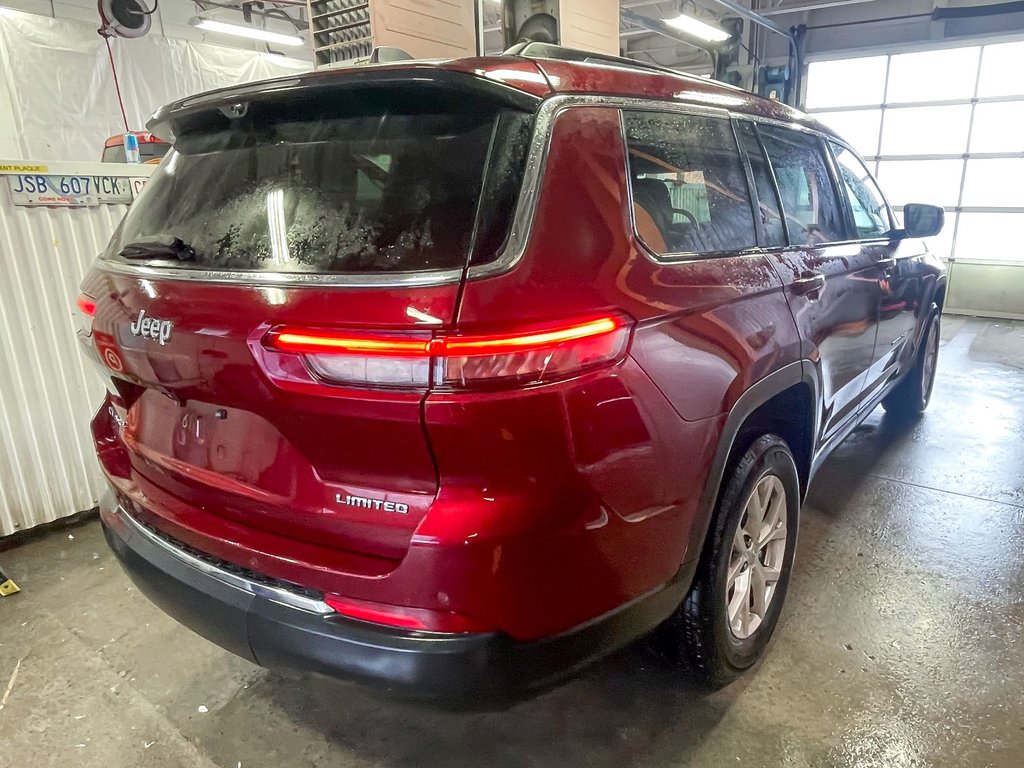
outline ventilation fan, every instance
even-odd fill
[[[150,31],[152,23],[151,15],[155,9],[155,2],[152,8],[147,7],[143,0],[98,0],[98,7],[101,23],[98,32],[105,37],[139,38],[145,35]]]
[[[546,13],[537,13],[527,18],[519,28],[516,42],[537,42],[555,44],[559,43],[558,28],[558,22],[552,14]]]

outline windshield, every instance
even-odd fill
[[[154,262],[183,269],[332,273],[394,272],[462,268],[472,250],[474,263],[492,259],[504,243],[521,179],[531,124],[529,113],[478,104],[455,110],[407,113],[361,107],[358,114],[277,119],[264,125],[239,124],[182,136],[129,211],[107,253],[113,259],[128,245],[177,238],[195,253],[187,262]]]

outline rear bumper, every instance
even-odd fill
[[[681,601],[692,574],[687,568],[668,584],[608,614],[558,636],[522,643],[497,633],[445,634],[400,630],[337,616],[315,593],[288,588],[239,569],[224,567],[193,553],[139,523],[121,507],[103,503],[100,512],[106,539],[139,590],[181,623],[224,648],[261,665],[273,668],[292,668],[377,684],[390,690],[417,697],[461,702],[506,700],[549,685],[650,631],[673,612]]]

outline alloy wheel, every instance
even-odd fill
[[[765,619],[780,578],[787,545],[787,506],[786,491],[780,478],[768,473],[758,481],[747,500],[734,536],[727,574],[726,607],[730,631],[739,640],[747,639],[755,633]]]

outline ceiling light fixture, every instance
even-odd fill
[[[201,30],[257,40],[287,46],[298,46],[304,43],[303,39],[299,36],[280,33],[245,25],[233,24],[199,17],[195,17],[190,20],[191,25]]]
[[[664,23],[689,35],[710,42],[719,43],[727,41],[732,35],[722,29],[706,23],[692,16],[686,14],[682,14],[674,18],[664,19]]]

